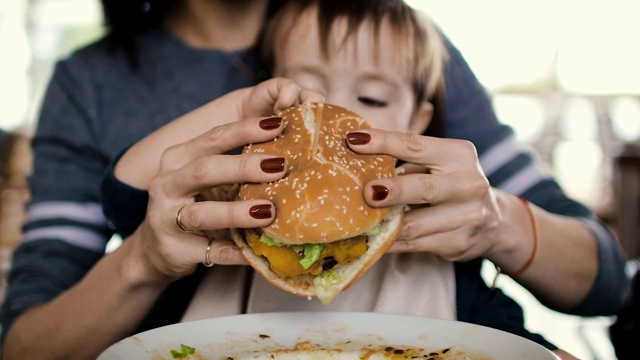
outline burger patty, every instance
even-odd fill
[[[260,229],[255,230],[247,230],[245,239],[252,250],[256,255],[265,257],[269,263],[271,271],[283,277],[292,277],[309,274],[310,275],[319,275],[322,271],[327,270],[338,264],[346,263],[355,259],[365,254],[368,248],[367,243],[368,235],[362,235],[347,239],[324,244],[324,248],[318,260],[314,262],[311,266],[305,269],[300,262],[303,256],[288,246],[272,246],[265,243],[260,240],[261,236]]]

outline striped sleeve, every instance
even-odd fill
[[[16,249],[13,255],[11,268],[7,280],[8,284],[0,318],[2,329],[2,342],[6,331],[21,313],[32,307],[49,301],[79,281],[102,256],[110,233],[98,204],[92,203],[87,204],[58,202],[33,204],[28,210],[28,220],[25,226],[24,240]]]
[[[28,178],[31,199],[27,207],[27,220],[23,226],[24,238],[13,254],[12,264],[7,281],[7,287],[0,320],[4,334],[18,316],[27,309],[49,301],[78,282],[104,254],[106,244],[112,233],[101,208],[98,188],[102,173],[108,162],[108,156],[101,147],[101,137],[96,121],[96,109],[88,79],[80,68],[63,63],[57,65],[43,102],[37,129],[32,139],[33,159],[33,169]]]
[[[106,241],[111,232],[106,225],[106,220],[102,212],[101,204],[95,203],[81,203],[57,201],[51,201],[33,204],[28,209],[27,216],[27,222],[24,227],[24,235],[23,242],[28,242],[51,239],[60,240],[70,245],[94,252],[104,252]]]
[[[508,136],[489,147],[484,153],[480,155],[480,164],[490,182],[493,186],[511,194],[517,195],[521,195],[527,190],[540,182],[551,178],[550,173],[538,163],[535,161],[531,152],[523,146],[519,144],[513,136]]]

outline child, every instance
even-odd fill
[[[290,78],[304,88],[318,91],[324,95],[324,101],[346,107],[360,114],[375,128],[422,134],[428,127],[431,134],[441,135],[438,101],[443,90],[443,70],[446,60],[446,51],[437,31],[402,1],[336,1],[309,0],[289,2],[268,25],[261,43],[265,61],[273,70],[273,76]],[[479,275],[479,262],[453,264],[428,253],[388,254],[361,279],[327,306],[280,291],[258,276],[254,276],[248,267],[217,266],[208,271],[182,319],[186,320],[250,312],[285,311],[371,311],[453,319],[486,325],[521,335],[538,342],[551,349],[557,349],[541,337],[525,330],[521,310],[518,305],[498,290],[490,290]],[[103,185],[104,210],[115,225],[126,232],[132,232],[139,222],[127,223],[131,217],[127,211],[133,196],[112,195],[120,190],[113,187],[120,181],[146,189],[151,178],[157,171],[162,150],[203,133],[214,124],[200,124],[187,116],[162,128],[127,151],[118,163],[114,174],[108,174]],[[302,100],[318,100],[317,93],[304,91],[281,79],[273,79],[250,89],[239,90],[211,103],[211,113],[227,121],[269,115],[270,111],[296,104]],[[121,204],[114,202],[117,198],[129,200]],[[180,168],[179,157],[174,156],[177,162],[173,168]],[[138,220],[144,214],[133,214]],[[276,97],[271,89],[280,91]],[[145,164],[139,164],[138,159],[144,159]],[[230,106],[239,102],[241,107]],[[148,167],[142,172],[140,166]]]

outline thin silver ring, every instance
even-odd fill
[[[213,239],[209,239],[208,242],[205,255],[205,260],[201,263],[205,266],[208,267],[212,267],[214,264],[210,259],[211,243],[212,245]]]
[[[192,230],[187,229],[182,222],[181,217],[181,213],[182,211],[186,205],[187,204],[183,205],[182,205],[177,212],[175,217],[175,221],[179,229],[183,231],[184,232],[191,232]]]

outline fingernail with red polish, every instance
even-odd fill
[[[373,200],[377,201],[381,201],[386,199],[389,193],[389,191],[387,187],[379,185],[374,185],[372,186],[373,192]]]
[[[267,130],[272,130],[276,129],[280,127],[282,121],[282,117],[272,117],[261,120],[259,123],[259,125],[262,129]]]
[[[250,208],[249,213],[252,218],[259,219],[267,219],[271,217],[272,216],[271,209],[271,205],[269,204],[265,204],[261,205],[255,205]]]
[[[366,144],[370,142],[371,138],[370,134],[361,132],[352,132],[347,135],[347,139],[350,144],[355,145],[362,145]]]
[[[285,159],[282,157],[278,157],[276,158],[266,159],[261,162],[260,166],[263,172],[268,173],[276,173],[284,171],[285,165]]]

